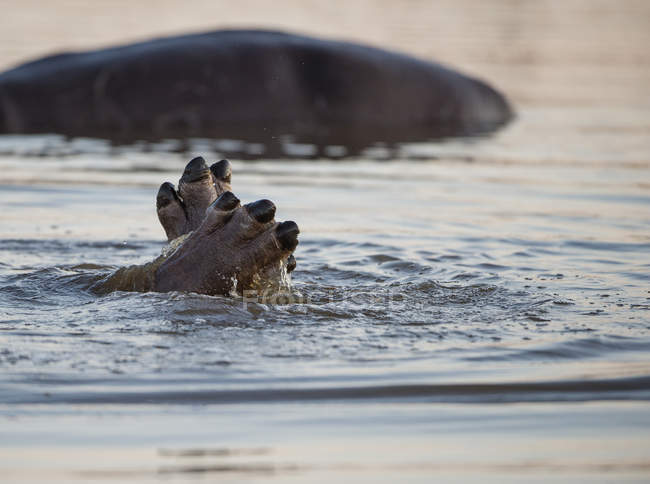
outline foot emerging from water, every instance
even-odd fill
[[[176,189],[171,183],[165,183],[160,187],[157,198],[157,214],[171,244],[159,258],[148,264],[120,269],[103,283],[102,290],[176,291],[193,292],[212,295],[227,294],[277,285],[284,276],[296,267],[292,253],[297,245],[299,229],[293,221],[277,223],[274,219],[276,208],[270,200],[260,200],[243,206],[231,190],[231,164],[224,159],[210,166],[199,156],[188,163]]]

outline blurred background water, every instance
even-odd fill
[[[377,146],[355,160],[234,160],[233,189],[244,202],[267,197],[277,202],[279,218],[297,220],[302,232],[293,284],[304,302],[272,305],[190,294],[115,293],[99,297],[87,289],[94,279],[118,266],[151,260],[163,247],[163,233],[155,217],[154,197],[161,181],[176,181],[185,163],[196,153],[217,161],[223,141],[193,139],[185,153],[169,151],[170,144],[113,147],[102,141],[51,136],[0,136],[0,469],[3,481],[86,480],[146,481],[221,478],[236,481],[431,481],[541,482],[548,479],[643,483],[649,477],[650,310],[650,7],[646,1],[465,1],[457,2],[183,2],[0,2],[0,68],[61,49],[85,49],[162,35],[224,27],[269,27],[364,42],[444,62],[499,86],[513,100],[518,119],[493,137],[404,145],[394,154]]]

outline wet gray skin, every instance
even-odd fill
[[[224,159],[209,167],[202,157],[197,157],[188,163],[178,185],[178,192],[170,182],[162,183],[157,196],[157,213],[172,248],[151,263],[120,269],[101,283],[100,292],[119,290],[154,291],[181,291],[215,295],[276,286],[280,279],[295,268],[296,263],[292,253],[297,245],[299,230],[294,221],[278,223],[274,219],[276,208],[270,200],[260,200],[243,206],[231,190],[231,164]]]

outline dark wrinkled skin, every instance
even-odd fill
[[[189,162],[179,182],[178,192],[169,182],[160,187],[157,198],[158,216],[170,242],[177,247],[148,264],[119,269],[96,287],[101,292],[120,290],[153,291],[163,292],[174,291],[193,292],[211,295],[241,293],[246,290],[277,287],[284,275],[296,267],[292,253],[298,243],[299,227],[292,221],[279,223],[274,220],[276,208],[270,200],[261,200],[242,206],[239,200],[230,190],[231,174],[230,162],[223,160],[209,167],[203,158],[198,157]]]
[[[512,118],[513,113],[505,97],[483,81],[469,77],[441,65],[393,52],[357,44],[270,31],[244,30],[223,30],[153,40],[124,46],[85,52],[59,54],[27,63],[0,74],[0,133],[57,133],[73,136],[98,137],[126,143],[141,140],[203,138],[244,140],[265,145],[265,155],[289,155],[282,150],[281,140],[289,134],[295,141],[314,144],[319,155],[325,156],[329,145],[345,146],[349,155],[377,142],[394,143],[426,140],[443,137],[482,134],[496,130]]]

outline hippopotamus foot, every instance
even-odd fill
[[[299,227],[292,221],[278,223],[274,219],[276,208],[271,200],[259,200],[243,206],[231,190],[231,166],[227,160],[222,160],[209,167],[203,158],[198,157],[189,162],[179,182],[177,192],[171,183],[164,183],[159,189],[156,205],[159,219],[171,244],[158,259],[148,264],[120,269],[103,283],[101,291],[120,290],[186,291],[212,295],[221,294],[241,293],[247,290],[277,287],[286,280],[286,275],[296,267],[292,253],[298,243]]]

